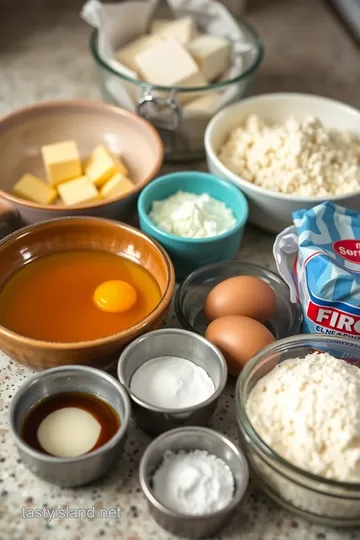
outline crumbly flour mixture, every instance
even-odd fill
[[[155,472],[153,478],[153,488],[155,497],[165,506],[171,509],[179,511],[189,515],[201,515],[210,514],[224,508],[233,498],[235,485],[233,475],[228,465],[221,459],[200,449],[188,452],[181,451],[176,453],[168,451],[164,454],[163,462]]]
[[[231,210],[222,202],[205,193],[199,195],[180,191],[163,200],[153,202],[149,217],[158,227],[166,232],[182,237],[195,238],[206,238],[218,235],[228,231],[236,224],[236,220]]]
[[[324,477],[341,481],[360,482],[360,369],[326,353],[312,353],[302,359],[298,358],[287,360],[278,365],[258,382],[251,392],[247,402],[247,414],[256,431],[271,448],[290,462],[303,469]]]
[[[360,142],[349,133],[326,129],[317,118],[309,117],[300,122],[291,117],[286,120],[284,124],[269,126],[256,115],[250,115],[243,125],[232,131],[228,140],[220,149],[219,158],[231,171],[260,187],[276,192],[306,196],[339,195],[360,190]]]

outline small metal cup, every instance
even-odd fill
[[[191,332],[179,329],[163,329],[150,332],[137,339],[125,348],[119,359],[118,370],[118,376],[121,383],[125,386],[132,400],[133,417],[138,425],[146,431],[154,434],[158,434],[185,425],[206,425],[216,408],[218,399],[225,386],[227,378],[227,366],[223,356],[218,349],[204,338]],[[179,409],[166,409],[158,407],[144,401],[132,392],[130,388],[131,379],[135,372],[143,363],[154,358],[163,356],[173,356],[187,359],[202,367],[206,371],[213,381],[215,389],[214,394],[205,401],[190,407]]]
[[[118,457],[123,448],[131,410],[130,401],[125,390],[116,379],[106,373],[96,369],[84,366],[72,365],[74,366],[64,366],[44,371],[37,374],[22,385],[11,401],[9,411],[9,428],[17,446],[21,458],[25,465],[36,475],[48,481],[65,487],[76,486],[88,483],[104,475]],[[92,394],[107,402],[115,409],[120,419],[120,427],[113,437],[101,447],[85,455],[74,458],[60,458],[37,451],[24,442],[20,435],[21,425],[30,408],[46,397],[62,392],[72,392],[70,391],[84,392]]]
[[[235,511],[245,492],[248,482],[249,475],[247,462],[242,452],[225,436],[211,429],[199,427],[191,427],[187,428],[179,428],[168,432],[155,439],[148,447],[142,457],[139,468],[139,476],[142,489],[148,501],[150,513],[160,526],[175,535],[190,538],[201,538],[214,536],[227,524]],[[161,463],[165,451],[170,450],[174,452],[195,450],[196,449],[203,450],[220,458],[229,466],[233,474],[235,482],[235,489],[233,498],[227,506],[221,510],[211,514],[199,516],[188,515],[166,508],[154,497],[152,489],[152,478],[155,471]]]

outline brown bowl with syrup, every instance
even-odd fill
[[[107,369],[116,361],[123,348],[135,338],[147,332],[161,327],[168,311],[173,294],[175,282],[174,271],[170,258],[160,245],[137,229],[121,223],[100,218],[82,217],[68,217],[32,225],[10,234],[0,244],[0,347],[9,357],[34,369],[42,369],[72,364],[78,364]]]

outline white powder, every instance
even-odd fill
[[[360,142],[351,133],[326,129],[318,119],[309,116],[300,123],[290,116],[282,125],[268,125],[256,115],[250,115],[243,125],[233,130],[229,138],[220,149],[219,158],[231,171],[258,186],[272,191],[303,196],[338,195],[360,190]]]
[[[153,488],[154,496],[167,508],[189,515],[206,515],[223,509],[233,499],[235,486],[233,475],[228,465],[221,459],[202,450],[193,450],[195,451],[174,453],[169,451],[164,454],[164,459],[160,466],[155,472],[153,478]]]
[[[133,393],[141,399],[154,406],[161,407],[168,409],[179,409],[196,405],[208,399],[215,391],[214,384],[211,378],[203,368],[186,359],[175,357],[165,356],[152,359],[142,364],[132,377],[130,384],[130,388]]]
[[[180,191],[175,194],[163,200],[153,202],[149,217],[153,222],[157,226],[164,231],[181,237],[198,238],[203,238],[212,237],[228,231],[235,226],[236,220],[232,212],[223,202],[219,201],[205,193],[200,195]]]
[[[325,353],[312,353],[302,359],[298,358],[287,360],[279,364],[256,384],[250,394],[246,406],[248,416],[256,431],[271,448],[290,462],[302,469],[324,477],[341,481],[360,482],[360,368]]]

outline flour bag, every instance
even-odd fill
[[[329,202],[325,202],[309,210],[300,210],[293,213],[294,226],[287,228],[277,236],[274,246],[274,254],[278,271],[289,286],[291,302],[300,301],[303,313],[303,333],[315,333],[346,336],[360,340],[360,213],[342,207]]]

